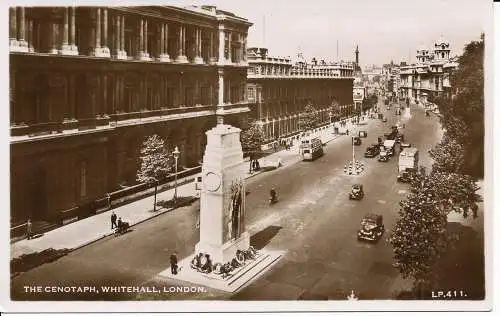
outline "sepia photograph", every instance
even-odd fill
[[[238,306],[250,312],[257,301],[273,310],[443,310],[488,310],[491,305],[491,256],[492,172],[491,160],[492,90],[491,77],[493,3],[489,1],[468,0],[414,1],[369,0],[207,1],[124,2],[87,2],[8,3],[8,12],[8,59],[5,94],[9,99],[8,158],[4,218],[10,229],[5,296],[1,302],[6,311],[38,311],[41,303],[47,311],[71,310],[78,301],[78,311],[90,311],[109,301],[111,311],[172,311],[177,301],[190,301],[182,310],[199,312],[203,303],[212,302],[206,310],[221,311]],[[383,300],[383,305],[362,305]]]

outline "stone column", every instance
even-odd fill
[[[219,53],[218,64],[225,64],[225,53],[224,55],[225,49],[225,34],[224,27],[223,25],[219,25]]]
[[[70,13],[71,11],[70,18],[70,35],[69,39],[70,55],[77,55],[79,54],[77,45],[76,44],[76,8],[74,7],[70,7]]]
[[[188,61],[187,57],[185,54],[185,27],[181,25],[179,28],[179,36],[178,34],[179,41],[178,45],[179,47],[179,51],[178,56],[176,60],[176,62],[181,63],[187,63]]]
[[[144,20],[142,19],[140,19],[139,26],[139,56],[137,57],[141,58],[143,56],[144,52]]]
[[[243,35],[242,38],[242,54],[241,61],[245,63],[246,63],[246,44],[247,40],[246,35]]]
[[[187,56],[186,49],[186,29],[185,25],[182,29],[183,33],[182,31],[182,35],[183,53],[186,57]]]
[[[114,29],[113,36],[113,55],[116,59],[118,57],[120,49],[120,39],[121,35],[120,30],[120,18],[119,16],[115,16],[113,19],[112,17]]]
[[[9,34],[9,40],[11,48],[19,46],[17,44],[17,7],[10,7],[9,10],[9,19],[10,23]]]
[[[70,52],[71,54],[71,48],[69,45],[69,7],[65,7],[64,9],[64,13],[63,32],[62,45],[60,53],[64,55],[69,55]]]
[[[35,51],[33,44],[33,36],[34,28],[33,21],[31,18],[28,22],[28,51],[32,53],[32,52],[36,52]]]
[[[109,57],[109,48],[107,51],[101,47],[101,39],[102,35],[101,30],[102,21],[101,12],[101,8],[96,8],[95,29],[95,39],[94,56],[97,57]]]
[[[125,21],[125,17],[123,14],[121,17],[120,15],[121,22],[120,27],[120,52],[118,60],[119,59],[127,59],[127,53],[125,50],[125,29],[126,25]]]
[[[159,47],[159,54],[160,56],[164,54],[164,45],[165,35],[164,37],[165,29],[165,25],[166,24],[162,23],[160,25],[160,30]]]
[[[18,26],[18,33],[19,33],[17,38],[19,47],[21,48],[23,52],[28,52],[28,44],[26,41],[25,35],[26,31],[25,24],[25,8],[21,6],[18,10],[19,15]]]
[[[228,32],[228,62],[231,63],[232,63],[232,33],[230,32]]]
[[[219,69],[218,74],[218,106],[223,106],[224,104],[224,74],[223,69]]]
[[[196,54],[194,61],[197,64],[203,64],[204,62],[202,57],[201,56],[201,40],[201,29],[197,28],[195,28],[195,39],[196,37],[195,46],[195,56]]]
[[[110,57],[110,50],[108,44],[108,13],[107,8],[103,8],[102,25],[102,45],[101,50],[103,57]]]
[[[147,19],[143,19],[141,22],[141,32],[143,32],[142,37],[143,44],[142,45],[143,49],[142,50],[141,60],[151,60],[150,55],[148,51],[148,23]]]
[[[215,46],[214,40],[215,42],[214,36],[214,32],[212,31],[210,31],[210,39],[209,58],[209,63],[211,64],[215,64],[217,61],[216,55]]]
[[[170,61],[170,57],[168,54],[168,24],[166,23],[162,23],[161,26],[161,34],[160,49],[161,47],[160,54],[160,61],[163,62],[168,62]]]
[[[59,25],[55,22],[51,22],[50,38],[51,40],[51,48],[49,52],[49,54],[58,54],[57,45],[57,41],[58,29]]]

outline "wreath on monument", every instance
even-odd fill
[[[231,272],[237,268],[244,266],[248,260],[254,260],[258,255],[257,250],[251,245],[247,250],[237,250],[233,259],[228,262],[224,263],[217,263],[213,264],[209,254],[204,253],[200,253],[194,256],[194,257],[191,261],[191,268],[199,272],[204,273],[213,273],[217,275],[221,275],[223,279],[227,277]]]

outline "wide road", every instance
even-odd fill
[[[356,148],[357,155],[366,165],[365,173],[358,177],[343,175],[343,167],[352,156],[351,138],[344,136],[328,144],[324,156],[313,162],[301,162],[249,179],[246,186],[251,192],[247,197],[247,226],[252,236],[251,243],[260,248],[285,250],[287,252],[274,267],[238,293],[232,295],[211,289],[203,293],[168,293],[143,295],[108,293],[63,293],[34,293],[24,286],[85,286],[122,285],[135,286],[144,284],[161,286],[179,284],[171,280],[159,278],[158,274],[169,266],[168,257],[176,249],[180,258],[190,255],[200,235],[196,227],[199,203],[157,217],[133,227],[133,231],[120,237],[109,237],[77,250],[58,260],[26,272],[12,280],[11,294],[13,300],[56,300],[195,299],[234,299],[238,300],[305,299],[345,299],[353,288],[361,299],[390,299],[399,289],[398,274],[392,265],[392,249],[387,239],[397,218],[398,204],[408,189],[407,185],[396,183],[397,155],[385,164],[362,156],[367,145],[373,143],[401,118],[407,127],[402,130],[407,140],[421,150],[421,164],[430,167],[427,151],[436,144],[442,132],[435,116],[425,117],[423,110],[414,106],[409,118],[394,116],[394,107],[389,111],[380,104],[389,119],[386,123],[375,119],[358,129],[368,131],[368,138],[362,138],[363,144]],[[357,241],[356,234],[361,219],[368,211],[383,214],[386,233],[378,243],[372,244]],[[349,201],[348,194],[353,183],[363,183],[366,197],[361,201]],[[273,185],[277,188],[280,202],[272,206],[267,204],[268,192]]]

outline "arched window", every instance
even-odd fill
[[[443,51],[441,54],[442,59],[443,58],[445,57],[445,53]]]

